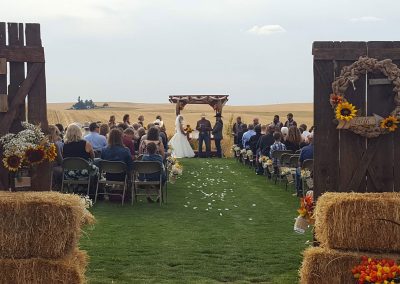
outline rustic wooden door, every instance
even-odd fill
[[[314,63],[314,121],[315,125],[314,144],[314,185],[316,197],[327,191],[344,192],[373,192],[400,191],[400,129],[391,134],[382,135],[377,138],[367,139],[347,130],[338,130],[333,122],[334,118],[332,108],[329,102],[329,97],[332,92],[331,84],[340,73],[341,69],[345,66],[350,65],[361,56],[367,56],[381,60],[388,58],[392,59],[394,63],[400,66],[400,42],[314,42],[313,47]],[[394,98],[393,85],[370,79],[386,78],[382,73],[369,73],[355,82],[355,89],[349,87],[346,93],[346,98],[357,106],[363,116],[369,116],[375,113],[383,117],[387,117],[394,108]]]

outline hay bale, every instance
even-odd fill
[[[318,200],[315,211],[315,229],[316,239],[320,242],[323,247],[356,251],[368,251],[381,253],[386,252],[400,252],[400,193],[332,193],[328,192],[321,196]]]
[[[84,276],[87,264],[87,254],[83,251],[75,250],[73,253],[61,259],[56,260],[39,258],[23,259],[0,259],[0,283],[31,284],[53,283],[62,284],[62,283],[69,284],[85,283],[85,276]]]
[[[70,195],[53,192],[19,192],[15,193],[5,192],[0,192],[0,258],[14,258],[14,259],[39,257],[46,258],[60,258],[72,252],[77,245],[80,236],[82,224],[94,221],[93,216],[87,211],[80,197],[75,195]]]
[[[355,266],[361,263],[361,258],[364,254],[363,253],[347,252],[318,247],[312,247],[304,250],[304,257],[300,272],[300,284],[333,284],[354,283],[356,282],[351,270]],[[397,260],[400,256],[396,255],[369,255],[368,256],[379,259],[386,258]]]

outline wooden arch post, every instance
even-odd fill
[[[173,95],[169,96],[169,98],[170,103],[175,103],[176,107],[176,115],[179,115],[180,113],[184,108],[187,104],[207,104],[211,106],[215,111],[217,113],[222,113],[223,106],[225,105],[228,100],[229,95]]]

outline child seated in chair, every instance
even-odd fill
[[[143,154],[142,161],[155,161],[159,162],[162,167],[162,183],[164,184],[166,180],[166,176],[165,169],[163,163],[163,159],[161,155],[157,154],[157,145],[153,142],[151,142],[147,144],[147,154]],[[142,180],[146,179],[148,181],[158,181],[160,177],[158,173],[153,173],[151,174],[147,174],[144,176],[146,177],[142,176],[138,179]]]

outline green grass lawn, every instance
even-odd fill
[[[306,241],[311,239],[311,234],[299,235],[293,232],[293,225],[299,200],[292,196],[293,190],[285,191],[284,186],[275,185],[263,176],[256,176],[253,171],[231,159],[186,159],[182,161],[184,168],[184,173],[175,184],[169,186],[168,204],[161,207],[156,204],[149,204],[145,201],[139,202],[133,206],[127,204],[123,207],[119,204],[107,202],[99,202],[91,210],[98,221],[93,229],[87,229],[81,241],[81,248],[88,251],[91,259],[87,274],[90,283],[211,283],[224,282],[247,283],[253,282],[264,283],[298,283],[297,271],[301,262],[301,252],[306,246]]]

